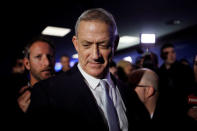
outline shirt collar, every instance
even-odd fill
[[[153,111],[150,115],[150,118],[153,119],[154,112]]]
[[[86,73],[82,68],[78,62],[77,68],[78,67],[79,70],[85,79],[87,81],[91,88],[95,90],[97,86],[98,86],[101,79],[98,79]],[[107,81],[109,85],[113,85],[113,84],[112,80],[110,76],[110,75],[109,71],[106,76],[103,80]]]

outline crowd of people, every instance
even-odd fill
[[[101,8],[97,8],[84,11],[76,22],[75,30],[75,34],[72,39],[75,48],[78,54],[78,62],[71,68],[69,64],[69,56],[63,55],[60,61],[63,67],[60,72],[54,72],[55,56],[56,49],[54,45],[49,39],[44,36],[37,37],[28,43],[23,52],[24,58],[18,58],[12,69],[12,75],[9,80],[8,86],[13,93],[11,94],[14,101],[9,111],[14,112],[17,117],[21,117],[25,119],[34,118],[38,120],[56,121],[60,119],[65,122],[65,129],[76,130],[120,131],[125,131],[140,128],[134,125],[139,120],[145,120],[149,121],[156,120],[187,120],[196,123],[197,119],[197,105],[188,103],[188,96],[197,96],[197,56],[194,61],[194,69],[180,61],[176,61],[176,53],[173,44],[168,43],[163,45],[161,49],[161,58],[165,61],[159,68],[157,55],[152,52],[142,55],[140,61],[135,64],[122,60],[116,63],[112,60],[119,42],[119,37],[116,23],[111,13]]]

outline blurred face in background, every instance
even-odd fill
[[[60,60],[60,61],[62,65],[62,70],[65,71],[66,71],[70,69],[70,61],[69,57],[63,56],[62,56]]]
[[[12,69],[13,74],[14,73],[18,73],[21,74],[25,72],[25,68],[24,64],[23,59],[18,59],[16,60],[16,64]]]
[[[144,103],[145,101],[145,95],[146,89],[145,88],[136,86],[135,91],[137,94],[140,100],[140,101]]]
[[[25,58],[25,64],[26,68],[30,71],[30,78],[35,81],[37,82],[38,81],[46,79],[52,76],[54,72],[54,65],[55,61],[54,56],[54,51],[50,46],[50,45],[45,42],[39,41],[37,41],[30,47],[29,52],[29,59]]]
[[[81,21],[78,28],[78,36],[74,36],[73,38],[73,42],[76,49],[78,53],[78,57],[80,65],[85,72],[92,76],[96,78],[101,78],[105,76],[109,69],[109,63],[112,58],[114,50],[114,45],[113,41],[110,36],[110,28],[106,23],[99,21],[91,20],[93,21]]]
[[[169,48],[165,48],[164,47],[163,52],[166,56],[165,63],[170,65],[174,63],[176,60],[176,55],[175,51],[173,47],[167,47]]]
[[[125,72],[127,76],[131,75],[132,71],[134,70],[132,65],[130,64],[129,64],[124,68],[124,72]]]

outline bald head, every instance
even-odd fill
[[[155,90],[158,90],[158,79],[159,79],[156,73],[153,71],[149,69],[145,68],[140,68],[142,69],[135,70],[132,74],[129,80],[135,87],[135,89],[134,89],[138,96],[140,100],[145,106],[149,112],[151,119],[155,110],[158,97],[159,93]]]
[[[158,90],[158,81],[159,79],[157,74],[153,71],[149,69],[145,68],[140,68],[142,69],[138,69],[132,72],[131,77],[130,76],[129,80],[131,84],[136,86],[136,85],[151,86],[156,90]]]
[[[144,69],[144,73],[142,77],[140,83],[139,81],[139,85],[149,85],[152,86],[156,91],[158,88],[158,77],[156,73],[149,69]]]

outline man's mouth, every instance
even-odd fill
[[[52,69],[45,69],[43,70],[41,71],[43,72],[52,72]]]
[[[99,62],[88,62],[91,64],[102,64]]]
[[[99,66],[103,63],[97,62],[89,62],[89,66],[95,68],[101,67]]]

